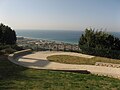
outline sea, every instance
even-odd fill
[[[61,42],[74,44],[78,44],[80,36],[84,33],[84,32],[80,30],[81,31],[67,30],[16,30],[17,37],[18,36],[20,36],[30,38],[39,39],[46,40],[57,41]],[[119,38],[120,38],[120,32],[108,32],[111,34]]]

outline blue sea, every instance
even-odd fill
[[[67,31],[63,30],[16,30],[17,36],[21,36],[26,37],[39,39],[48,40],[58,41],[62,42],[71,43],[77,44],[81,35],[83,34],[83,31],[73,31],[65,30]],[[115,36],[120,38],[120,32],[109,32]]]

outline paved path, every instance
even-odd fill
[[[53,55],[70,55],[82,57],[89,58],[95,57],[93,56],[85,55],[76,53],[68,52],[58,52],[42,51],[44,52],[39,52],[32,54],[27,55],[20,57],[19,57],[14,60],[9,60],[12,61],[14,63],[25,67],[37,69],[42,69],[57,70],[76,71],[87,71],[93,74],[103,75],[112,77],[117,78],[119,78],[120,80],[120,68],[116,68],[108,67],[101,66],[87,65],[83,65],[67,64],[59,63],[55,62],[51,62],[47,60],[47,57]]]

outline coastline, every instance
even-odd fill
[[[79,49],[79,48],[78,44],[64,42],[60,41],[52,40],[43,39],[37,38],[25,37],[21,36],[17,36],[17,42],[18,46],[20,46],[24,48],[25,49],[29,49],[27,48],[39,51],[46,50],[50,50],[53,51],[51,50],[56,51],[78,51]]]
[[[19,37],[27,38],[26,39],[38,40],[42,40],[50,42],[62,43],[71,44],[76,44],[77,45],[79,43],[72,42],[62,41],[58,40],[54,40],[41,38],[28,37],[23,36],[17,36],[17,40]]]
[[[60,30],[62,31],[58,30],[53,30],[55,31],[51,30],[21,30],[17,31],[16,29],[16,32],[17,36],[21,36],[29,38],[38,39],[46,40],[60,42],[68,43],[73,44],[77,44],[81,35],[83,32],[81,31],[70,31]]]

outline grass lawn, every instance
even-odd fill
[[[9,61],[8,60],[6,56],[0,56],[0,90],[120,90],[120,80],[103,76],[99,76],[90,74],[84,74],[68,72],[56,71],[42,70],[38,70],[25,68],[21,66],[16,65],[12,63]]]
[[[85,58],[76,56],[64,55],[54,55],[52,56],[48,56],[47,59],[51,61],[63,63],[74,64],[82,64],[93,65],[97,62],[102,62],[109,63],[120,64],[120,60],[113,59],[101,57],[96,57],[89,59],[90,58]]]

